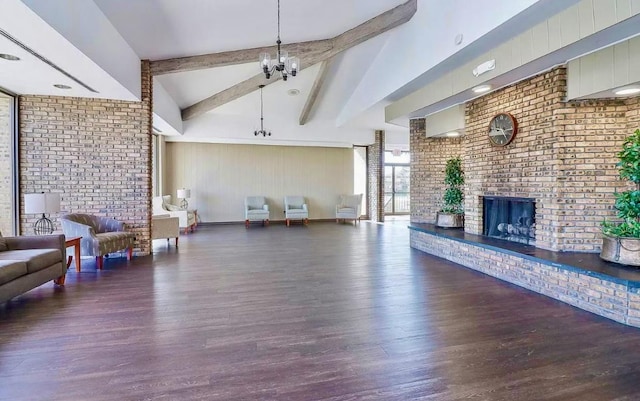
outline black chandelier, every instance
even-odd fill
[[[263,137],[270,136],[271,136],[271,132],[268,132],[264,130],[264,126],[263,121],[264,121],[263,112],[263,96],[262,96],[264,85],[259,85],[260,91],[260,130],[253,131],[255,136],[262,135]]]
[[[278,34],[276,44],[277,42],[277,48],[276,59],[272,61],[270,53],[266,52],[260,54],[260,66],[265,75],[266,79],[270,79],[273,74],[277,71],[279,71],[283,80],[286,81],[289,75],[294,76],[295,77],[300,69],[300,61],[298,57],[289,57],[287,52],[281,50],[280,27],[280,0],[278,0],[277,13],[277,26]]]

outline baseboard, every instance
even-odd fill
[[[210,226],[233,225],[244,225],[246,221],[242,220],[242,221],[215,222],[198,222],[198,226]],[[331,222],[335,222],[335,218],[329,218],[327,219],[309,219],[309,223],[313,223],[320,222],[318,223]],[[269,224],[271,225],[275,224],[278,225],[282,224],[283,225],[287,223],[284,219],[282,220],[269,220]],[[301,220],[291,220],[294,222],[298,222]],[[252,222],[252,224],[259,224],[259,222]]]

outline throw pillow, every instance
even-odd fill
[[[8,249],[7,242],[6,244],[6,240],[3,236],[2,238],[2,234],[0,231],[0,251],[7,251]]]
[[[164,204],[165,208],[170,211],[180,211],[184,210],[184,209],[178,206],[169,204]]]

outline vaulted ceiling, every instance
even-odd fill
[[[189,141],[323,146],[347,146],[370,143],[375,129],[387,130],[390,146],[407,147],[409,114],[385,123],[385,107],[437,80],[493,48],[576,4],[593,0],[481,0],[471,2],[467,0],[281,0],[281,36],[284,46],[302,42],[319,41],[337,51],[319,51],[310,57],[303,47],[293,47],[302,57],[302,72],[286,82],[271,80],[264,90],[265,127],[274,133],[270,138],[254,137],[253,132],[259,125],[260,100],[258,86],[262,82],[258,62],[258,50],[231,54],[231,64],[213,67],[201,64],[202,58],[195,59],[198,69],[180,68],[156,75],[154,79],[154,125],[173,141]],[[253,49],[274,45],[276,38],[276,0],[55,0],[2,0],[3,11],[0,15],[0,53],[15,53],[24,59],[18,64],[0,61],[0,86],[15,93],[53,94],[133,100],[139,95],[139,59],[150,59],[153,65],[166,67],[162,60],[214,54]],[[356,43],[326,41],[348,32],[357,36],[359,28],[363,40]],[[638,0],[616,0],[616,7],[636,8]],[[53,87],[54,83],[67,84],[73,88],[64,92]],[[402,10],[410,12],[398,18]]]

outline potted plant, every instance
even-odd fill
[[[616,166],[620,169],[619,175],[621,179],[630,180],[636,188],[615,194],[615,207],[618,217],[623,220],[617,223],[606,221],[602,222],[603,238],[603,243],[600,257],[605,260],[627,265],[640,266],[640,128],[625,140],[622,150],[618,154],[619,161]]]
[[[444,205],[441,210],[437,213],[436,225],[440,227],[453,228],[463,227],[464,223],[464,206],[463,208],[464,195],[462,189],[464,182],[464,173],[462,167],[462,162],[460,157],[448,159],[445,168],[445,176],[444,183],[448,186],[443,197]]]

